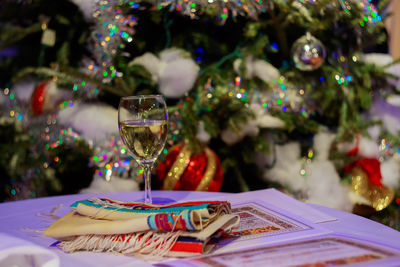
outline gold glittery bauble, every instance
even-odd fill
[[[391,203],[394,198],[394,190],[391,188],[383,186],[382,187],[374,185],[369,179],[368,175],[364,171],[364,170],[356,166],[352,171],[352,176],[351,191],[367,200],[372,207],[377,211],[383,210],[385,208]]]
[[[184,146],[173,165],[168,173],[166,178],[165,178],[163,186],[164,190],[173,190],[173,189],[175,185],[178,181],[185,170],[185,169],[189,163],[191,155],[191,154],[190,150],[188,146]]]

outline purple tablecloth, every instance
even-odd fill
[[[106,197],[126,201],[135,201],[142,197],[143,192],[123,192],[121,193],[87,194],[50,197],[5,203],[0,203],[0,233],[28,241],[54,252],[60,259],[61,266],[149,266],[149,263],[131,257],[121,256],[116,256],[105,253],[94,253],[82,252],[70,254],[66,254],[50,244],[54,243],[54,239],[42,236],[40,232],[30,231],[33,230],[42,229],[51,224],[51,220],[44,220],[46,219],[37,215],[41,213],[47,213],[60,204],[66,206],[57,211],[57,215],[61,216],[67,213],[69,210],[68,206],[77,200],[85,199],[96,196]],[[304,204],[338,219],[320,224],[336,233],[350,234],[358,237],[362,239],[371,240],[400,250],[400,233],[397,231],[378,223],[352,214],[316,205]],[[223,200],[233,196],[232,194],[200,192],[170,191],[153,191],[153,197],[172,199],[174,201],[185,201],[203,198],[218,200]],[[0,244],[5,241],[0,240]]]

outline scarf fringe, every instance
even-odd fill
[[[71,240],[62,241],[58,245],[63,251],[71,253],[77,251],[105,252],[118,253],[125,255],[141,255],[147,259],[151,260],[155,260],[166,256],[182,234],[182,231],[162,233],[157,233],[153,231],[147,232],[116,235],[87,235],[79,236]]]
[[[50,211],[50,213],[36,213],[36,216],[39,217],[50,220],[50,221],[54,221],[60,219],[61,217],[54,214],[59,210],[65,206],[63,204],[59,204]]]

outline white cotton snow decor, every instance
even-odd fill
[[[264,170],[264,179],[271,181],[277,182],[288,188],[294,192],[299,192],[307,198],[307,202],[347,211],[351,211],[353,207],[348,194],[348,187],[342,184],[340,177],[335,168],[333,163],[328,160],[328,152],[334,136],[327,133],[319,133],[314,138],[315,158],[311,163],[306,166],[306,172],[304,176],[299,171],[304,168],[304,162],[300,155],[300,144],[296,142],[290,143],[282,146],[278,145],[275,147],[276,155],[276,162],[273,168]]]
[[[232,129],[228,127],[221,132],[221,138],[227,145],[231,146],[237,143],[242,140],[246,136],[255,136],[259,134],[260,128],[264,128],[277,129],[285,127],[285,122],[280,119],[269,114],[261,105],[256,103],[251,103],[250,107],[256,117],[253,119],[249,119],[246,123],[242,125],[240,130],[241,131],[237,132]]]
[[[280,74],[277,68],[276,68],[271,64],[264,60],[258,59],[254,59],[251,55],[245,59],[244,63],[245,69],[245,73],[241,73],[240,68],[243,63],[243,59],[236,59],[233,64],[234,66],[234,70],[240,75],[244,75],[245,78],[250,79],[254,77],[258,78],[266,83],[271,83],[275,80],[279,78]]]
[[[154,82],[158,83],[160,93],[169,98],[179,98],[183,96],[192,89],[197,78],[200,67],[189,57],[185,51],[175,48],[163,50],[158,57],[151,53],[146,53],[136,58],[128,64],[134,64],[141,65],[152,74],[152,78]]]
[[[210,134],[205,130],[204,123],[203,121],[200,121],[198,125],[198,132],[196,136],[196,138],[200,141],[204,143],[208,143],[211,138]]]
[[[63,125],[72,127],[76,131],[86,140],[90,140],[96,142],[102,142],[106,140],[111,136],[118,136],[118,111],[114,107],[103,104],[79,104],[63,109],[59,113],[59,123]]]

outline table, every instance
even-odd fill
[[[92,197],[104,197],[126,201],[133,201],[139,199],[144,192],[134,192],[70,195],[50,197],[4,203],[0,203],[0,234],[2,233],[25,240],[52,251],[57,254],[60,260],[60,266],[150,266],[150,264],[131,257],[121,256],[117,256],[105,253],[96,253],[82,252],[70,254],[66,254],[55,247],[48,247],[56,240],[46,237],[40,235],[42,234],[26,229],[43,229],[52,222],[36,215],[39,213],[48,213],[59,204],[63,204],[66,207],[61,209],[56,214],[61,216],[67,213],[69,210],[68,206],[78,200],[86,199]],[[336,218],[338,220],[321,223],[322,226],[336,233],[349,234],[360,237],[362,239],[370,240],[400,250],[400,232],[378,223],[353,214],[316,205],[308,204],[304,204],[314,209],[327,214]],[[153,191],[153,197],[168,198],[179,202],[198,199],[206,199],[222,200],[234,197],[234,195],[227,193],[193,192],[181,191]],[[296,211],[294,206],[292,213]]]

